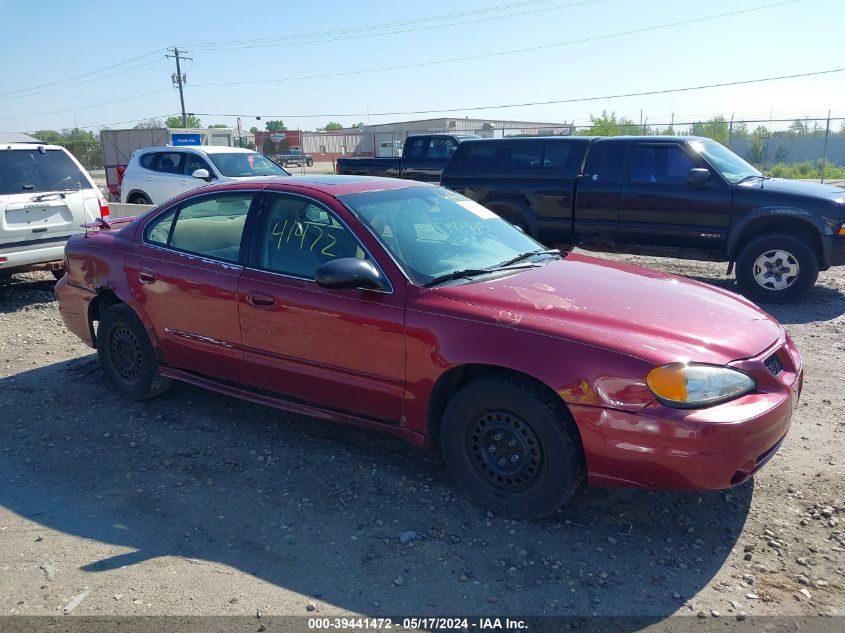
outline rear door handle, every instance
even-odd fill
[[[143,284],[150,284],[154,283],[157,279],[157,274],[153,271],[147,269],[143,269],[139,271],[138,276],[139,281]]]
[[[248,296],[248,302],[255,307],[264,308],[274,307],[276,301],[272,296],[258,292],[251,292]]]

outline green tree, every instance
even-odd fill
[[[248,149],[253,150],[253,152],[256,148],[255,144],[251,141],[250,141],[245,144],[245,148]]]
[[[326,126],[322,129],[327,131],[341,129],[343,128],[343,125],[339,123],[335,122],[330,122],[326,124]]]
[[[732,132],[732,138],[737,139],[741,139],[745,140],[749,138],[749,133],[747,124],[745,122],[741,122],[733,125]]]
[[[691,132],[694,135],[710,138],[724,145],[728,145],[729,133],[729,124],[723,116],[716,116],[705,122],[697,122],[692,125]]]
[[[761,137],[753,136],[748,145],[746,156],[747,160],[754,165],[759,166],[763,165],[765,157],[765,145]]]
[[[783,144],[779,143],[776,148],[774,154],[774,163],[785,163],[788,156],[788,152],[786,148]]]
[[[151,118],[144,121],[139,121],[134,127],[134,129],[156,129],[165,127],[165,125],[160,118]],[[181,117],[180,119],[180,125],[181,123]]]
[[[208,126],[208,128],[228,128],[229,126],[225,124],[219,123],[217,124],[213,124]]]
[[[366,124],[365,123],[361,121],[362,122],[358,122],[352,127],[359,128],[365,128],[366,126]],[[844,123],[843,128],[845,131],[845,125]]]
[[[48,144],[57,144],[62,142],[65,140],[62,134],[54,130],[40,130],[32,133],[32,136]]]
[[[608,136],[631,135],[640,134],[642,131],[640,127],[632,121],[624,117],[617,118],[614,111],[608,115],[606,111],[602,111],[602,113],[599,117],[590,116],[591,126],[577,134],[587,136]]]
[[[260,131],[260,129],[254,126],[250,128],[249,132],[253,134],[255,134]]]
[[[272,132],[277,132],[286,131],[287,129],[282,120],[271,120],[266,122],[265,126],[267,131]]]
[[[276,153],[276,149],[275,145],[268,135],[264,139],[262,146],[262,153],[266,155],[274,154]]]
[[[165,118],[165,127],[170,128],[181,128],[185,127],[190,128],[202,128],[201,120],[193,114],[189,114],[186,118],[187,125],[183,126],[182,118],[181,115],[176,115]]]

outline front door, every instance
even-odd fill
[[[395,285],[387,292],[353,289],[324,289],[313,280],[318,267],[332,259],[345,257],[372,258],[335,212],[311,198],[292,194],[273,193],[269,196],[256,223],[250,262],[239,281],[238,292],[247,382],[322,407],[350,412],[386,421],[401,420],[405,370],[404,315],[405,287]]]
[[[249,191],[213,193],[192,198],[153,217],[145,224],[143,238],[127,255],[125,264],[133,297],[152,322],[166,363],[171,366],[228,379],[236,379],[243,367],[236,284],[243,271],[241,246],[247,215],[258,193]]]
[[[709,168],[699,156],[693,156],[681,143],[655,143],[643,142],[635,145],[629,153],[628,170],[628,183],[623,186],[619,212],[618,243],[624,243],[692,248],[718,249],[724,245],[730,224],[732,200],[731,190],[718,174],[712,172],[710,181],[702,186],[687,185],[687,175],[691,168]]]

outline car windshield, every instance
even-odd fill
[[[717,169],[722,176],[732,184],[736,184],[745,179],[755,176],[762,176],[761,172],[728,149],[716,142],[705,142],[695,141],[690,143],[691,148],[702,155],[711,165]]]
[[[423,286],[442,276],[459,271],[478,271],[499,266],[513,259],[535,259],[530,256],[523,258],[518,256],[534,251],[538,252],[538,258],[544,250],[543,246],[483,206],[456,193],[442,187],[420,187],[387,190],[343,195],[339,197],[374,233],[414,283]]]
[[[0,150],[0,195],[50,192],[91,188],[91,184],[79,168],[63,150],[39,150],[34,147],[26,150]]]
[[[286,176],[290,174],[264,155],[256,153],[209,153],[208,156],[223,176],[230,177],[275,176]]]

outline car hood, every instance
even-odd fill
[[[742,183],[739,187],[762,190],[776,193],[841,201],[845,200],[845,190],[839,187],[818,183],[779,178],[770,178],[765,180],[755,179]]]
[[[680,277],[648,269],[569,253],[564,259],[499,278],[436,288],[436,293],[445,298],[488,309],[488,317],[497,321],[622,352],[657,363],[684,361],[724,363],[757,355],[784,336],[783,327],[753,303],[728,291]]]

